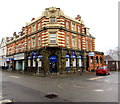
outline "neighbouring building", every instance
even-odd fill
[[[6,37],[2,38],[0,45],[0,68],[5,69],[7,67],[6,60],[6,38],[4,38]]]
[[[120,56],[118,55],[107,55],[103,58],[106,58],[104,59],[105,63],[111,71],[120,71]]]
[[[59,8],[53,7],[49,7],[51,8],[46,8],[42,15],[36,19],[32,18],[31,22],[27,23],[26,24],[19,33],[19,35],[17,35],[14,31],[13,37],[7,39],[7,59],[10,60],[12,69],[15,70],[22,70],[25,72],[34,72],[38,73],[43,72],[45,73],[49,71],[53,71],[61,73],[68,71],[76,73],[78,69],[82,69],[84,71],[88,71],[95,70],[98,66],[102,66],[104,63],[104,56],[103,58],[104,53],[103,52],[99,52],[95,50],[95,39],[89,32],[89,28],[85,27],[85,25],[79,14],[75,19],[65,15],[63,11]]]

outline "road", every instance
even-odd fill
[[[54,77],[42,77],[30,76],[16,73],[6,72],[2,72],[1,76],[2,80],[2,99],[9,99],[13,101],[14,102],[118,102],[118,74],[120,74],[120,73],[116,72],[111,72],[111,75],[105,76],[96,76],[95,74],[70,76]],[[48,94],[53,94],[53,93],[59,96],[58,97],[51,99],[50,99],[44,96]]]

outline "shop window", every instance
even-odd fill
[[[100,57],[100,63],[102,63],[102,57]]]
[[[96,63],[98,63],[98,59],[99,60],[97,55],[96,59]]]
[[[28,67],[30,67],[30,59],[28,59]]]
[[[112,62],[112,65],[115,65],[115,62]]]
[[[54,33],[50,33],[50,43],[56,43],[56,34]]]
[[[33,67],[36,67],[36,63],[34,58],[33,61]]]
[[[73,61],[73,67],[76,67],[76,58],[74,58]]]

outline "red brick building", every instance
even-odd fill
[[[89,32],[89,28],[85,27],[84,23],[80,16],[79,15],[74,19],[65,15],[63,11],[58,8],[52,7],[50,8],[46,8],[41,17],[36,18],[38,19],[32,18],[32,19],[30,23],[26,23],[26,26],[22,28],[22,31],[21,31],[18,36],[15,32],[12,38],[7,39],[7,56],[8,60],[12,60],[13,65],[12,66],[13,70],[20,70],[20,69],[25,71],[38,72],[38,73],[42,72],[53,71],[62,73],[65,71],[77,72],[79,68],[80,69],[89,71],[96,69],[96,67],[101,66],[104,64],[103,52],[99,52],[95,51],[95,39]]]

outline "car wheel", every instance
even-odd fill
[[[110,73],[107,74],[110,75]]]
[[[103,74],[106,75],[106,73]]]
[[[100,73],[96,73],[97,77],[99,74]]]

